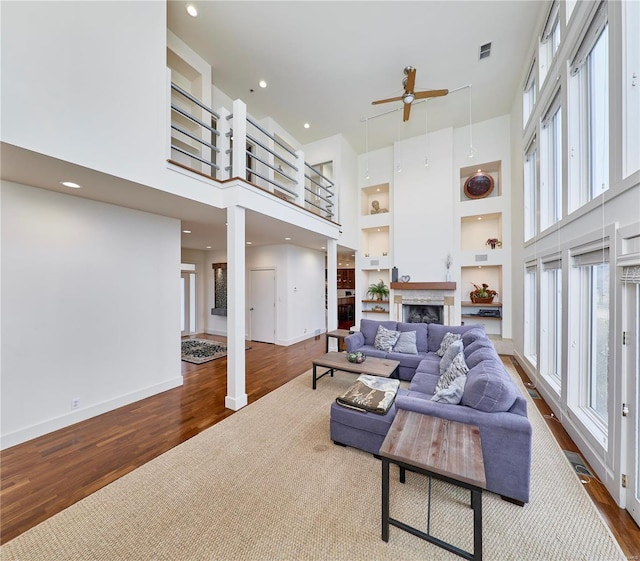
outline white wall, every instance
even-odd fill
[[[129,1],[125,3],[106,1],[84,2],[2,2],[2,141],[146,184],[151,171],[163,169],[168,133],[165,120],[168,99],[166,61],[166,2]]]
[[[179,271],[180,251],[180,223],[176,220],[13,183],[1,182],[2,250],[2,380],[2,447],[10,446],[181,384]],[[80,408],[71,410],[71,400],[80,399]]]

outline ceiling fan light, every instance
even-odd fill
[[[411,104],[414,100],[415,98],[415,94],[413,93],[405,93],[402,99],[403,103],[407,104]]]

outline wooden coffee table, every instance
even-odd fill
[[[479,427],[399,409],[379,452],[382,460],[382,539],[387,543],[389,539],[389,525],[395,526],[469,560],[482,561],[482,491],[486,486]],[[474,552],[470,553],[430,535],[431,498],[431,480],[432,476],[471,491],[471,505],[474,516]],[[390,517],[389,496],[389,468],[391,462],[400,466],[400,481],[404,483],[406,469],[429,476],[429,495],[426,533]]]
[[[317,380],[328,374],[333,377],[334,371],[338,370],[358,374],[365,374],[385,377],[389,377],[396,370],[400,363],[394,360],[383,359],[372,357],[367,357],[363,363],[353,363],[348,361],[346,357],[346,353],[333,352],[329,352],[313,360],[313,378],[312,387],[315,391]],[[317,367],[323,367],[328,369],[324,373],[317,375]]]

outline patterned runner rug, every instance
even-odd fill
[[[226,344],[218,341],[199,339],[188,339],[181,342],[182,351],[181,358],[184,361],[196,364],[201,364],[227,355],[227,348]]]

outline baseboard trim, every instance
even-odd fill
[[[178,376],[167,381],[103,402],[70,412],[66,414],[19,430],[0,437],[0,451],[44,435],[124,406],[182,385],[184,377]]]

